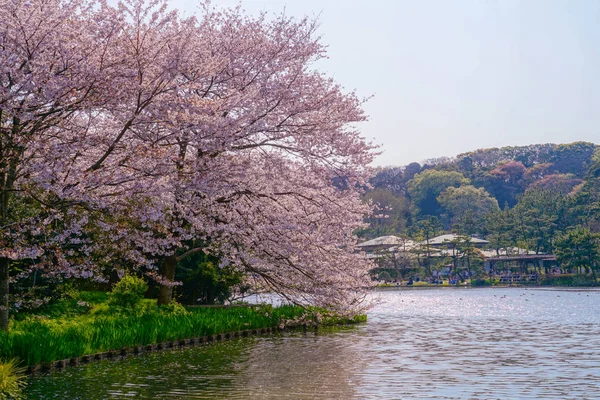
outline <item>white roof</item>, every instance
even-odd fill
[[[408,242],[413,242],[408,239],[403,238],[391,235],[389,236],[384,236],[375,238],[359,244],[356,246],[361,247],[380,246],[387,245],[392,246],[399,245],[403,245],[405,242],[408,246]]]
[[[401,252],[410,250],[414,249],[417,245],[416,241],[410,240],[405,240],[407,241],[399,245],[390,247],[387,251],[394,252]]]
[[[533,251],[515,247],[510,247],[506,248],[500,248],[499,251],[500,256],[517,256],[522,255],[535,254],[535,252]],[[490,249],[486,250],[480,250],[486,258],[491,257],[497,257],[498,255],[495,249]],[[541,254],[546,254],[544,253],[538,253]]]
[[[456,234],[445,234],[436,237],[429,240],[429,244],[432,245],[436,245],[448,243],[456,240],[459,236]],[[471,237],[471,242],[477,244],[485,244],[490,243],[487,241],[482,239]],[[427,243],[424,241],[420,243],[422,244]]]

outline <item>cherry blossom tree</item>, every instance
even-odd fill
[[[76,2],[40,1],[0,1],[0,243],[0,328],[8,329],[8,301],[10,260],[39,259],[43,252],[37,239],[47,236],[46,229],[57,215],[58,206],[52,206],[35,194],[46,194],[48,198],[59,199],[58,192],[49,197],[52,185],[59,186],[58,182],[50,180],[52,173],[44,161],[47,154],[37,151],[43,147],[50,151],[53,158],[60,157],[60,149],[53,149],[50,144],[57,140],[73,142],[82,130],[77,128],[81,114],[89,112],[91,106],[105,101],[111,72],[119,70],[107,51],[112,47],[120,18],[111,19],[109,13],[117,14],[103,6],[94,10],[93,5]]]
[[[365,120],[360,100],[311,66],[325,55],[313,20],[247,15],[240,8],[221,10],[202,3],[199,17],[183,18],[160,2],[130,1],[112,7],[104,3],[60,0],[0,0],[0,155],[2,251],[0,255],[0,327],[6,329],[8,321],[8,289],[10,260],[30,258],[33,267],[70,276],[97,276],[99,264],[123,260],[138,266],[162,283],[160,301],[169,302],[177,262],[198,251],[214,254],[297,303],[322,305],[342,311],[354,312],[369,282],[366,272],[372,266],[353,250],[353,233],[371,208],[360,201],[360,189],[372,173],[368,167],[374,155],[373,147],[362,139],[354,124]],[[10,212],[15,199],[29,205],[27,214]]]

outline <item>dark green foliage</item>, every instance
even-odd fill
[[[433,249],[429,244],[429,240],[443,232],[441,223],[439,219],[435,217],[431,217],[426,219],[418,221],[413,228],[412,235],[420,244],[411,250],[417,260],[417,264],[423,269],[424,274],[428,277],[432,276],[433,269],[431,253]]]
[[[580,190],[574,190],[575,193],[570,197],[569,212],[569,217],[572,226],[577,225],[586,227],[596,233],[600,232],[600,148],[594,154],[591,160],[591,165],[585,177],[586,179],[584,183],[577,188]]]
[[[543,286],[566,286],[585,287],[598,286],[598,283],[595,278],[591,276],[579,275],[542,275],[539,284]]]
[[[595,144],[586,142],[576,142],[568,144],[563,144],[555,146],[554,151],[549,161],[553,164],[552,170],[563,174],[569,173],[578,176],[583,176],[587,171],[590,166],[591,157],[592,157],[597,147]]]
[[[496,198],[499,204],[503,204],[507,203],[511,207],[515,205],[517,201],[517,197],[524,192],[527,182],[523,179],[526,169],[522,162],[514,161],[504,161],[500,163],[494,168],[489,171],[482,171],[474,177],[474,182],[476,186],[483,186],[490,194]]]
[[[408,192],[417,212],[418,215],[440,216],[442,212],[442,207],[438,200],[438,196],[446,189],[450,187],[460,187],[458,186],[469,184],[469,180],[460,173],[452,171],[441,171],[430,169],[417,174],[408,184]]]
[[[590,162],[590,167],[587,172],[586,174],[586,178],[590,180],[596,179],[600,179],[600,148],[597,148],[593,155],[592,156]]]
[[[528,168],[537,163],[546,162],[550,159],[555,147],[553,144],[538,144],[536,145],[504,147],[500,148],[480,149],[467,153],[459,154],[456,158],[459,165],[464,164],[469,165],[474,169],[492,169],[500,163],[510,159],[521,163]],[[464,162],[467,157],[471,161],[468,163]]]
[[[537,254],[541,252],[551,253],[553,249],[552,240],[555,234],[560,230],[565,227],[566,223],[564,219],[567,203],[565,196],[557,192],[538,189],[528,190],[523,196],[513,210],[513,225],[512,229],[516,231],[517,245],[533,251]]]
[[[577,227],[566,232],[566,233],[557,235],[554,240],[554,252],[558,262],[561,266],[578,272],[582,269],[595,275],[600,263],[600,235],[591,233],[589,229],[582,227]]]
[[[176,272],[175,280],[182,282],[182,286],[176,287],[175,294],[178,300],[184,304],[222,304],[231,297],[232,289],[242,283],[243,278],[243,274],[230,266],[219,266],[219,260],[215,257],[199,252],[181,261]]]
[[[516,246],[519,240],[518,232],[514,229],[515,223],[515,212],[506,205],[504,210],[498,210],[487,215],[486,218],[485,227],[486,237],[489,242],[489,248],[496,250],[497,254],[500,255],[500,249],[504,249],[508,247],[512,247]]]
[[[459,187],[450,187],[444,190],[438,197],[438,201],[445,211],[444,216],[446,220],[446,225],[451,226],[455,224],[461,224],[463,227],[463,232],[468,234],[481,233],[481,228],[486,215],[499,209],[497,200],[491,196],[482,188],[476,188],[471,185],[464,185]]]
[[[379,271],[377,278],[379,279],[377,280],[388,282],[392,280],[392,278],[388,271],[382,271],[380,273]]]
[[[441,218],[446,209],[438,204],[437,198],[444,188],[463,186],[464,182],[457,182],[452,176],[448,175],[438,183],[434,175],[459,174],[469,179],[472,185],[478,188],[484,188],[502,206],[506,204],[512,208],[517,204],[519,196],[523,195],[527,189],[537,188],[571,195],[580,192],[582,187],[589,188],[591,179],[600,179],[600,147],[592,143],[582,142],[561,145],[547,144],[484,149],[462,154],[453,159],[447,157],[427,161],[424,167],[414,163],[404,168],[396,167],[382,170],[371,182],[375,188],[386,188],[396,195],[401,193],[409,198],[417,215],[431,215]],[[415,221],[408,221],[408,228]],[[431,178],[422,182],[424,177]]]
[[[109,304],[116,307],[131,309],[135,308],[143,298],[145,293],[148,289],[148,284],[141,278],[130,275],[126,275],[113,287],[110,298]]]
[[[410,201],[402,194],[394,194],[390,189],[382,188],[378,188],[366,194],[365,199],[371,201],[374,205],[378,207],[376,214],[368,218],[369,227],[363,230],[359,233],[361,237],[368,238],[372,238],[389,235],[395,235],[399,232],[405,232],[411,220],[410,205]]]

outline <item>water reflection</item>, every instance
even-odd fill
[[[244,374],[240,377],[242,381],[232,398],[288,398],[299,399],[303,398],[342,399],[354,398],[357,385],[355,378],[360,376],[360,371],[364,369],[366,363],[361,354],[356,352],[359,340],[355,329],[343,329],[289,335],[258,341],[253,347]]]
[[[263,398],[384,399],[392,398],[411,399],[526,399],[545,398],[568,399],[600,398],[600,292],[508,289],[431,290],[393,291],[379,293],[380,303],[369,313],[369,323],[360,327],[292,333],[279,336],[241,339],[189,349],[158,352],[115,362],[104,361],[32,379],[28,391],[28,399],[97,399],[126,397],[183,399],[194,398]]]

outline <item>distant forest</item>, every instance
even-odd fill
[[[555,244],[570,235],[573,241],[583,234],[589,242],[600,230],[600,146],[593,143],[577,142],[568,144],[539,144],[526,146],[480,149],[450,158],[429,159],[421,164],[415,162],[402,167],[389,167],[381,169],[371,181],[372,187],[364,197],[377,205],[380,211],[368,221],[369,227],[359,232],[360,238],[367,239],[385,235],[403,235],[416,239],[444,232],[448,232],[485,237],[493,248],[520,247],[536,252],[553,252]]]

